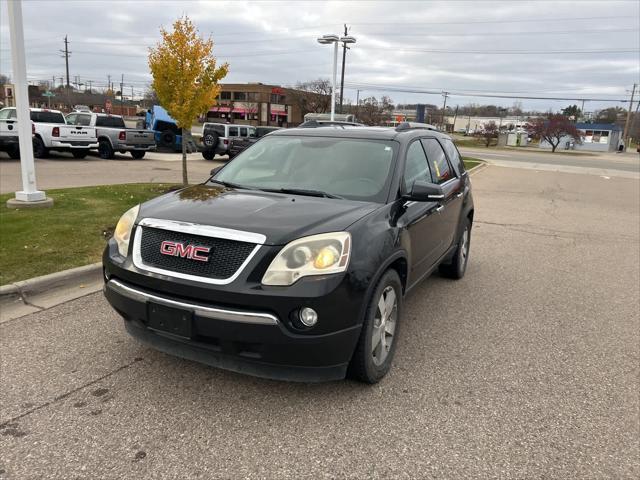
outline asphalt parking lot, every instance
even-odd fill
[[[121,321],[98,293],[0,325],[1,389],[0,404],[0,478],[106,478],[603,478],[628,479],[640,477],[639,359],[640,233],[639,182],[634,180],[490,166],[473,176],[476,212],[468,274],[459,283],[432,275],[406,299],[405,316],[393,369],[382,382],[371,387],[348,381],[320,384],[290,384],[247,377],[180,360],[143,347],[125,334]]]
[[[111,160],[103,160],[98,157],[97,153],[93,152],[82,160],[74,159],[69,153],[51,153],[48,159],[36,159],[36,175],[38,188],[45,189],[113,184],[155,182],[174,183],[182,183],[181,153],[171,153],[149,152],[140,160],[135,160],[128,154],[116,153],[115,158]],[[3,156],[0,160],[0,194],[13,192],[22,188],[19,160],[13,160]],[[193,183],[199,183],[209,177],[210,170],[221,164],[221,160],[226,161],[227,157],[218,157],[213,161],[204,160],[201,153],[188,154],[189,181]]]

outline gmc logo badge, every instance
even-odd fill
[[[210,252],[211,248],[209,247],[190,245],[186,245],[182,243],[169,241],[162,241],[160,248],[160,253],[164,255],[176,256],[204,262],[208,262],[208,255]]]

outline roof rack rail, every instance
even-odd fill
[[[423,129],[435,131],[439,131],[439,129],[433,125],[424,123],[412,122],[402,122],[394,129],[399,132],[411,130],[416,129]]]

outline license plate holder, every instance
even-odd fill
[[[156,303],[149,302],[147,306],[147,326],[152,329],[160,332],[164,332],[184,338],[192,338],[193,324],[193,313],[187,310],[168,306]]]

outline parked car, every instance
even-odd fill
[[[265,135],[283,127],[274,127],[261,126],[257,127],[249,127],[248,133],[247,137],[240,136],[236,137],[231,137],[229,141],[228,151],[227,152],[229,159],[233,158],[260,139]]]
[[[91,109],[86,105],[76,105],[73,107],[73,111],[78,112],[80,112],[91,113]]]
[[[90,149],[98,147],[95,127],[68,125],[62,111],[37,108],[30,108],[30,117],[33,124],[33,153],[36,158],[43,158],[48,156],[49,151],[64,151],[71,152],[75,158],[83,158],[88,154]],[[10,118],[16,119],[15,107],[9,107],[2,110],[12,110],[6,115]]]
[[[364,124],[356,122],[337,120],[318,120],[312,119],[310,120],[306,120],[298,127],[305,128],[312,128],[330,126],[365,126]]]
[[[20,159],[19,142],[17,127],[16,111],[12,108],[4,108],[0,110],[0,151],[6,152],[12,159]]]
[[[202,154],[204,159],[212,160],[215,155],[224,155],[228,154],[228,149],[231,138],[240,137],[249,138],[249,132],[252,126],[218,123],[207,122],[203,124],[203,130],[201,139],[202,147]]]
[[[127,128],[122,116],[99,113],[72,112],[66,116],[67,123],[74,125],[79,125],[95,127],[97,134],[99,156],[104,159],[112,159],[116,151],[123,153],[130,152],[134,159],[139,159],[143,158],[146,152],[155,150],[156,146],[153,131],[141,129],[133,129]]]
[[[223,166],[215,169],[205,183],[171,192],[130,209],[121,217],[103,255],[106,299],[124,319],[125,328],[132,336],[164,352],[243,373],[279,379],[317,381],[343,378],[348,371],[360,381],[374,383],[389,371],[403,323],[403,298],[435,269],[452,278],[463,278],[467,266],[474,209],[470,180],[457,149],[447,134],[402,123],[397,129],[367,127],[284,129],[270,134]],[[455,298],[456,287],[448,293]]]

